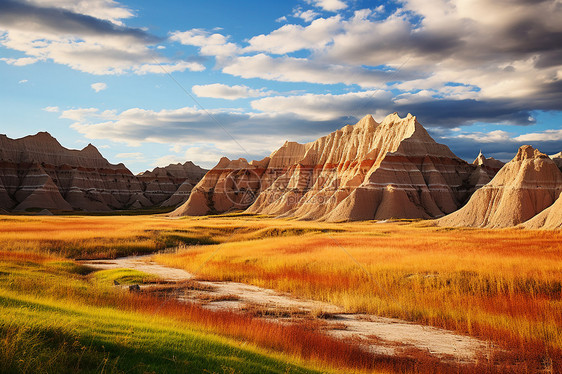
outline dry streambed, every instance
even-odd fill
[[[227,282],[195,281],[193,275],[183,270],[160,265],[152,261],[149,256],[121,258],[112,260],[100,260],[82,261],[81,263],[100,270],[123,268],[133,269],[157,276],[167,283],[154,285],[142,285],[141,290],[169,296],[174,295],[178,300],[197,303],[210,310],[233,310],[256,315],[263,318],[274,319],[282,323],[314,322],[326,333],[339,338],[353,340],[374,353],[388,355],[406,355],[412,351],[422,351],[445,361],[461,363],[473,363],[490,353],[486,343],[477,339],[442,329],[410,323],[399,319],[386,318],[373,315],[344,313],[339,306],[317,301],[301,299],[271,290],[241,283]]]

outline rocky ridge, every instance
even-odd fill
[[[179,186],[185,181],[179,173],[176,177],[168,177],[161,183],[162,178],[154,173],[141,177],[134,176],[122,163],[115,165],[108,162],[92,144],[81,150],[71,150],[64,147],[53,137],[45,131],[40,133],[18,139],[11,139],[4,135],[0,135],[0,208],[7,210],[24,211],[32,208],[36,209],[98,211],[106,211],[116,209],[140,208],[154,206],[171,197],[177,190],[167,186],[164,193],[154,193],[154,183],[163,187],[172,182]],[[195,170],[190,179],[191,183],[197,183],[196,175],[202,175],[203,171]],[[191,164],[187,169],[191,170]]]
[[[245,208],[250,213],[333,221],[399,218],[427,218],[443,216],[456,210],[465,202],[476,187],[471,178],[477,167],[469,164],[455,156],[447,146],[435,142],[412,114],[402,119],[395,112],[378,124],[369,114],[354,125],[348,125],[313,142],[305,144],[287,143],[266,159],[249,163],[243,159],[232,161],[225,158],[202,179],[187,202],[175,211],[172,215],[201,215]],[[237,201],[242,195],[245,199],[242,204]]]

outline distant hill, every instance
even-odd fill
[[[190,163],[173,165],[136,176],[121,163],[116,165],[109,163],[101,154],[96,147],[90,144],[82,150],[71,150],[64,147],[46,131],[18,139],[11,139],[4,135],[0,135],[0,208],[9,211],[23,211],[31,209],[46,209],[62,211],[78,210],[87,211],[104,211],[158,206],[175,194],[180,186],[185,183],[196,184],[206,171]]]

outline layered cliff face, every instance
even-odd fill
[[[215,214],[234,210],[247,209],[255,200],[258,195],[270,186],[282,175],[286,172],[289,167],[302,158],[307,146],[293,142],[286,142],[281,148],[262,160],[248,162],[244,159],[233,160],[223,157],[215,167],[207,173],[193,189],[186,203],[170,214],[174,216]]]
[[[445,226],[495,227],[510,227],[527,221],[553,204],[562,190],[562,173],[552,159],[529,145],[521,147],[513,160],[503,166],[494,178],[487,184],[475,192],[466,205],[459,210],[439,220],[439,224]],[[545,223],[548,218],[544,218]]]
[[[249,208],[248,212],[333,221],[402,218],[427,218],[440,216],[453,211],[467,198],[470,188],[468,180],[474,168],[456,157],[446,146],[436,143],[411,114],[402,119],[395,113],[387,117],[379,124],[370,116],[366,116],[354,126],[347,126],[310,144],[304,157],[285,176],[259,196],[258,200]]]
[[[259,185],[248,183],[244,191],[251,191],[251,197],[258,196],[246,211],[251,213],[335,221],[398,218],[426,218],[442,216],[455,210],[466,201],[473,188],[470,178],[476,167],[456,157],[446,146],[436,143],[411,114],[402,119],[395,113],[378,123],[370,116],[365,117],[355,125],[350,125],[308,144],[287,143],[269,158],[256,163],[247,163],[244,159],[239,167],[250,173],[253,177],[233,178],[245,182],[244,178],[260,181]],[[199,184],[186,204],[176,211],[174,215],[195,215],[228,211],[237,205],[217,203],[226,197],[229,202],[230,184],[225,182],[225,176],[232,175],[234,168],[224,158]],[[198,188],[203,192],[200,196],[194,193]],[[246,207],[242,203],[238,209]],[[238,188],[241,183],[234,183]]]
[[[177,206],[183,203],[187,200],[192,189],[202,178],[206,174],[207,170],[203,169],[189,161],[182,164],[172,164],[165,167],[158,167],[150,171],[146,171],[137,175],[138,178],[142,185],[144,195],[151,201],[153,205],[168,206]]]
[[[134,175],[122,164],[113,165],[106,160],[92,144],[81,150],[70,150],[64,147],[54,138],[46,132],[41,132],[35,135],[17,139],[12,139],[0,134],[0,208],[8,210],[21,211],[33,208],[61,210],[106,211],[114,209],[142,208],[152,206],[168,198],[176,191],[168,192],[165,198],[157,194],[145,193],[146,185]],[[182,183],[176,180],[178,187]]]

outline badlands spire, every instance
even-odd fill
[[[438,217],[454,211],[465,202],[474,186],[470,184],[470,177],[476,168],[455,156],[446,146],[436,143],[411,114],[401,119],[395,112],[378,124],[369,114],[354,125],[348,125],[313,142],[302,145],[297,143],[287,143],[268,158],[251,164],[240,160],[241,165],[232,165],[224,159],[197,185],[187,203],[176,211],[174,215],[198,215],[244,208],[250,213],[335,221],[398,218],[423,218]],[[256,200],[252,204],[239,204],[229,197],[248,193]],[[238,167],[245,168],[245,174],[241,173]]]

